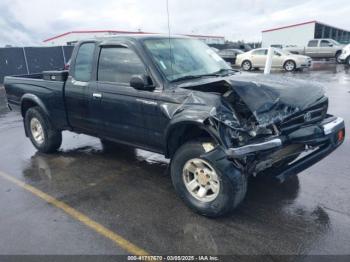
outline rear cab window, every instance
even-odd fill
[[[317,47],[318,45],[318,40],[311,40],[310,42],[309,40],[308,47]]]

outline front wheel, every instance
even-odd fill
[[[235,170],[234,174],[229,174],[223,173],[212,163],[200,157],[205,153],[205,151],[201,142],[193,141],[185,144],[178,149],[172,160],[171,167],[171,175],[173,184],[177,193],[188,206],[199,214],[210,217],[217,217],[229,213],[237,207],[243,200],[245,196],[247,188],[247,180],[245,175],[241,174],[239,170]]]
[[[62,135],[60,131],[55,129],[47,116],[40,107],[32,107],[27,110],[25,115],[24,122],[26,131],[32,143],[40,152],[45,153],[51,153],[57,150],[61,146],[62,140]]]
[[[290,60],[286,61],[283,67],[284,67],[285,71],[290,72],[294,71],[295,69],[296,71],[296,65],[294,61]]]

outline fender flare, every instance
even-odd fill
[[[21,113],[24,118],[25,115],[23,109],[24,109],[23,106],[26,101],[32,102],[33,103],[40,107],[48,117],[50,115],[48,110],[47,109],[47,108],[40,98],[37,96],[33,94],[27,94],[29,93],[25,94],[21,97],[21,103],[20,101],[21,109]]]
[[[165,146],[164,151],[167,158],[170,154],[169,141],[170,141],[172,132],[175,130],[185,126],[195,126],[200,129],[208,133],[210,136],[216,143],[221,144],[221,140],[217,134],[206,125],[205,126],[204,121],[198,120],[188,120],[190,119],[184,120],[177,119],[173,122],[174,123],[170,122],[165,131],[164,135],[165,141],[164,141]]]

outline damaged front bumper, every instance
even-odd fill
[[[291,144],[302,144],[306,147],[316,148],[313,152],[302,157],[293,162],[282,169],[278,170],[276,176],[280,181],[284,181],[288,176],[295,175],[311,166],[334,151],[344,140],[345,134],[345,127],[343,118],[328,116],[321,124],[309,126],[298,130],[286,136],[273,137],[273,139],[240,147],[226,149],[226,154],[228,158],[235,159],[245,158],[249,155],[267,152],[272,152]]]

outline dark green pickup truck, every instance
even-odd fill
[[[59,149],[62,139],[61,131],[65,130],[92,135],[107,141],[122,143],[160,153],[171,159],[170,167],[172,180],[176,191],[186,204],[200,214],[213,217],[228,213],[238,206],[245,197],[248,177],[270,175],[282,181],[306,169],[332,152],[343,142],[345,133],[344,120],[327,114],[328,102],[321,87],[313,84],[284,77],[242,74],[235,72],[209,47],[200,41],[191,38],[142,35],[136,36],[131,35],[98,40],[84,41],[75,46],[69,71],[44,72],[40,74],[9,77],[4,78],[9,108],[19,108],[24,120],[25,133],[40,152],[49,153]]]

